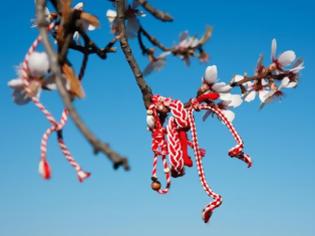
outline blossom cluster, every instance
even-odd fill
[[[294,51],[288,50],[282,53],[278,57],[276,54],[276,50],[277,44],[275,39],[273,39],[271,49],[271,64],[266,67],[263,64],[263,56],[260,56],[258,60],[254,76],[250,77],[246,75],[235,75],[230,83],[218,82],[217,75],[217,67],[214,65],[208,66],[202,79],[202,84],[198,93],[201,94],[211,92],[217,93],[219,98],[218,102],[212,105],[217,105],[231,122],[236,115],[230,110],[239,106],[244,102],[251,102],[258,96],[261,102],[260,107],[262,108],[267,104],[283,95],[283,89],[288,88],[294,88],[298,85],[299,75],[300,71],[304,68],[304,63],[302,59],[297,59]],[[241,95],[231,93],[233,87],[240,87],[241,91]],[[205,114],[204,119],[206,119],[210,112]]]
[[[47,89],[55,89],[55,84],[52,77],[50,73],[49,75],[49,70],[50,66],[47,54],[44,52],[33,52],[28,59],[28,68],[27,72],[23,69],[22,65],[17,67],[17,76],[18,78],[10,80],[7,85],[13,90],[13,99],[16,104],[21,105],[27,104],[30,101],[31,97],[35,97],[39,98],[42,88]],[[28,85],[26,90],[26,82]]]

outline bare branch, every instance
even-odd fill
[[[172,16],[169,15],[169,14],[159,10],[155,8],[151,5],[145,0],[138,0],[138,1],[143,7],[146,10],[150,13],[156,18],[164,22],[172,22],[173,20]]]
[[[72,103],[71,99],[62,81],[63,77],[60,67],[58,63],[58,58],[53,49],[50,43],[47,32],[47,23],[45,17],[45,0],[36,0],[36,10],[38,26],[46,51],[50,60],[52,72],[55,74],[57,87],[60,95],[64,103],[66,108],[69,112],[75,124],[87,140],[92,146],[96,154],[97,152],[103,152],[113,164],[115,169],[119,167],[119,166],[123,166],[125,170],[128,170],[129,168],[128,160],[117,153],[113,149],[112,150],[108,144],[104,143],[94,136],[94,135],[86,126],[80,117]]]
[[[121,47],[126,59],[127,60],[136,80],[138,86],[142,94],[145,107],[147,108],[149,107],[151,103],[152,91],[150,87],[146,82],[140,69],[134,57],[130,47],[128,41],[125,30],[124,17],[125,19],[124,12],[125,12],[124,5],[124,0],[116,0],[117,14],[117,24],[120,32],[119,37]]]
[[[150,34],[141,26],[139,30],[139,33],[141,33],[155,46],[159,48],[163,51],[171,51],[172,49],[165,46],[158,40]]]

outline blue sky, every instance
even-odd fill
[[[33,0],[16,2],[5,0],[2,4],[1,38],[0,123],[1,138],[0,167],[0,235],[6,236],[107,235],[115,236],[128,235],[197,235],[236,236],[241,235],[259,236],[263,235],[308,236],[315,235],[314,221],[315,215],[314,197],[315,191],[314,118],[313,83],[315,71],[315,29],[314,3],[310,1],[205,1],[152,1],[156,6],[166,10],[174,16],[176,22],[163,24],[148,16],[141,21],[148,30],[170,46],[177,41],[180,32],[187,29],[193,34],[202,34],[206,25],[214,26],[214,34],[205,48],[211,54],[209,63],[218,65],[220,80],[227,81],[236,73],[253,72],[258,54],[263,53],[269,58],[271,38],[277,38],[280,51],[292,49],[305,59],[305,69],[302,73],[300,85],[294,90],[287,91],[284,99],[267,107],[263,111],[258,110],[258,102],[246,104],[235,110],[237,115],[234,123],[243,137],[247,149],[254,161],[254,168],[248,169],[239,161],[228,158],[227,152],[234,142],[225,128],[215,119],[197,123],[200,143],[208,151],[204,161],[208,181],[215,191],[223,195],[224,203],[214,214],[210,224],[204,224],[200,218],[201,209],[209,200],[201,188],[195,168],[189,169],[185,177],[174,181],[169,196],[159,196],[149,188],[152,158],[150,147],[150,136],[145,127],[145,113],[140,96],[129,68],[120,51],[104,62],[92,56],[84,81],[87,98],[75,103],[91,129],[100,137],[129,158],[132,168],[131,172],[113,171],[110,164],[103,155],[94,156],[90,147],[70,121],[65,130],[66,142],[74,155],[84,168],[92,172],[92,177],[83,184],[77,182],[74,171],[63,158],[53,137],[49,142],[48,157],[53,170],[53,178],[48,182],[41,179],[37,172],[40,138],[49,125],[39,111],[31,104],[22,107],[14,105],[6,82],[15,77],[14,67],[21,62],[30,44],[37,34],[36,30],[30,28],[30,20],[34,17]],[[206,65],[194,61],[189,68],[177,59],[169,58],[167,65],[160,73],[156,73],[146,78],[154,91],[163,95],[186,100],[195,93]],[[102,0],[86,1],[86,9],[100,17],[102,27],[91,35],[100,46],[110,38],[105,12],[112,5]],[[62,108],[61,102],[56,94],[45,94],[42,100],[57,116]],[[131,43],[142,69],[147,61],[141,56],[137,44]],[[78,55],[72,54],[74,61],[78,61]]]

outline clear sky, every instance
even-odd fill
[[[152,158],[150,147],[150,133],[146,131],[144,107],[130,70],[120,51],[104,62],[92,56],[84,81],[84,85],[87,95],[86,99],[75,103],[91,129],[100,137],[129,158],[132,168],[131,172],[115,171],[103,155],[94,156],[90,147],[70,121],[65,130],[65,140],[74,155],[84,168],[92,172],[92,177],[82,184],[78,183],[73,170],[64,159],[54,138],[49,141],[48,158],[53,170],[53,178],[49,181],[43,181],[37,173],[40,139],[48,124],[40,112],[31,104],[21,107],[13,104],[7,81],[15,77],[14,67],[21,62],[30,44],[37,34],[36,29],[31,29],[31,20],[34,16],[33,1],[2,1],[1,44],[0,116],[1,146],[0,158],[0,236],[73,236],[174,235],[259,236],[266,235],[289,236],[315,236],[315,211],[314,198],[315,192],[314,117],[315,113],[313,84],[315,72],[315,27],[314,2],[309,0],[291,1],[242,1],[152,1],[156,6],[166,10],[174,16],[176,22],[163,24],[148,16],[141,21],[148,30],[170,46],[177,41],[180,32],[187,29],[193,34],[201,34],[207,24],[214,27],[213,37],[205,47],[210,54],[210,63],[218,66],[220,80],[227,81],[236,73],[253,72],[258,55],[263,52],[269,59],[271,39],[277,38],[280,51],[292,49],[305,59],[305,69],[302,73],[300,85],[294,90],[287,91],[284,99],[259,111],[257,102],[243,105],[236,110],[235,124],[246,143],[246,149],[254,161],[254,167],[248,170],[242,162],[228,158],[227,151],[235,143],[227,131],[216,119],[209,119],[206,123],[198,122],[200,145],[208,150],[204,163],[208,181],[215,191],[223,195],[224,203],[214,214],[210,224],[204,224],[201,219],[201,208],[210,201],[203,191],[195,168],[189,169],[185,177],[174,181],[169,196],[160,196],[150,189],[150,178]],[[148,77],[148,82],[156,93],[186,100],[196,92],[206,65],[195,61],[187,68],[180,60],[169,58],[165,69]],[[86,9],[99,16],[102,27],[91,35],[100,46],[111,38],[105,13],[112,5],[104,0],[86,1]],[[44,94],[43,101],[57,116],[62,108],[60,100],[56,94]],[[140,55],[138,45],[131,43],[142,68],[146,65],[146,60]]]

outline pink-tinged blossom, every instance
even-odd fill
[[[277,57],[276,54],[277,43],[275,39],[272,39],[271,54],[273,64],[270,68],[276,76],[280,77],[281,79],[276,80],[270,83],[270,89],[267,94],[264,95],[262,102],[260,106],[262,108],[267,104],[273,101],[278,98],[282,98],[283,94],[282,90],[285,88],[295,88],[298,83],[299,74],[302,69],[304,69],[304,61],[300,58],[296,60],[296,56],[293,50],[289,50],[284,52]],[[289,69],[284,69],[284,67],[290,66],[292,67]],[[277,81],[281,81],[279,85],[275,85]],[[273,67],[275,64],[276,68]]]
[[[47,73],[50,67],[48,56],[46,53],[47,52],[37,52],[35,51],[29,56],[28,63],[29,72],[31,77],[41,77]]]
[[[288,50],[282,53],[277,57],[276,55],[277,45],[276,39],[274,39],[272,40],[271,51],[271,56],[272,60],[277,66],[281,68],[284,67],[291,65],[295,60],[296,59],[296,55],[294,51],[290,50]]]
[[[128,6],[128,1],[125,1],[125,6],[126,12],[125,10],[126,30],[126,34],[128,38],[135,38],[140,28],[140,24],[138,18],[138,16],[144,17],[146,15],[141,11],[136,8],[139,6],[139,2],[135,0],[129,5]],[[110,24],[112,33],[116,34],[118,33],[117,22],[117,12],[114,10],[110,9],[106,11],[106,16]]]
[[[172,53],[170,52],[162,52],[158,57],[154,58],[153,57],[151,58],[150,59],[151,62],[147,65],[143,71],[143,76],[146,76],[150,74],[154,71],[160,71],[165,65],[166,61],[166,57]]]
[[[232,87],[224,82],[217,82],[218,73],[216,65],[212,65],[207,67],[204,74],[203,81],[208,85],[210,90],[219,94],[219,98],[223,101],[225,101],[231,104],[231,106],[235,107],[239,106],[242,102],[241,96],[239,95],[234,95],[229,92],[232,90]]]
[[[211,91],[219,94],[219,98],[221,101],[218,105],[222,112],[227,118],[229,121],[233,121],[235,117],[235,114],[229,109],[235,108],[241,105],[243,101],[242,100],[241,96],[236,94],[231,94],[232,87],[224,82],[217,82],[218,73],[216,65],[212,65],[207,67],[203,78],[204,83],[206,83]],[[205,120],[211,113],[212,112],[208,112],[204,115],[203,119]]]
[[[281,98],[283,95],[282,89],[287,88],[293,88],[297,86],[297,82],[295,81],[290,81],[290,77],[286,77],[282,79],[280,84],[278,88],[274,84],[272,87],[271,91],[268,92],[264,97],[264,102],[263,100],[259,108],[262,108],[273,101],[278,98]]]
[[[184,31],[180,36],[179,42],[178,44],[174,46],[174,53],[180,57],[187,65],[190,65],[190,57],[194,55],[195,53],[196,47],[197,49],[200,45],[200,39],[197,38],[193,36],[190,36],[187,31]],[[206,52],[202,51],[201,51],[198,57],[199,57],[200,61],[202,62],[206,62],[208,59],[208,55]]]
[[[256,98],[257,94],[262,103],[265,99],[265,95],[270,91],[267,87],[268,82],[266,80],[262,79],[259,83],[250,81],[243,83],[243,85],[246,89],[246,93],[243,95],[244,101],[249,102],[253,101]],[[244,76],[240,75],[235,75],[232,80],[231,82],[238,82],[244,79]]]
[[[13,91],[13,99],[16,104],[21,105],[27,104],[30,100],[30,97],[35,97],[39,98],[42,86],[45,82],[44,78],[47,74],[50,66],[47,54],[44,52],[34,52],[29,56],[28,63],[28,71],[27,78],[22,78],[23,74],[21,66],[17,67],[17,78],[9,81],[8,85]],[[26,90],[25,85],[25,79],[27,79],[29,84],[28,86],[28,90]],[[46,83],[50,85],[52,83]]]
[[[180,39],[178,44],[175,47],[176,50],[181,51],[185,51],[189,48],[195,48],[199,43],[199,39],[193,36],[190,36],[188,32],[186,31],[180,35]]]
[[[20,105],[24,105],[28,103],[31,99],[29,98],[32,96],[39,98],[41,90],[41,85],[40,81],[36,80],[31,80],[29,83],[29,88],[32,94],[30,94],[26,91],[24,82],[22,78],[18,78],[16,79],[11,80],[8,82],[8,86],[12,89],[13,89],[13,100],[16,104]]]

